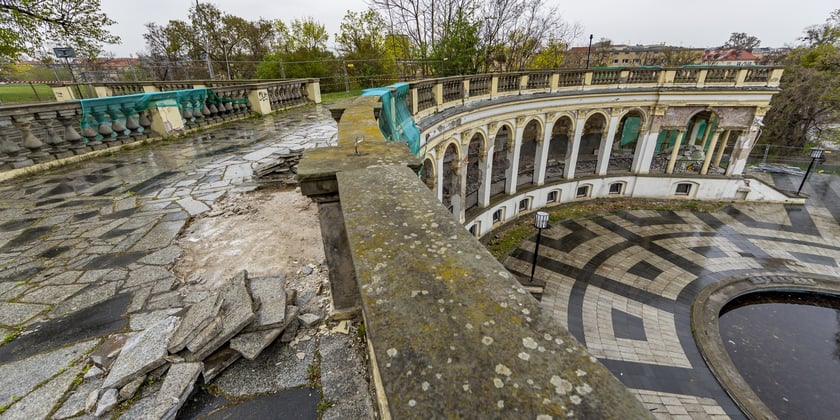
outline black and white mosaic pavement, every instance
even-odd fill
[[[691,334],[690,309],[696,294],[706,286],[729,277],[780,274],[819,275],[839,277],[838,262],[840,255],[840,181],[836,176],[818,175],[811,178],[805,191],[811,194],[805,206],[774,204],[733,204],[715,212],[627,211],[604,216],[584,218],[556,223],[543,233],[535,277],[547,281],[541,304],[650,408],[658,418],[740,418],[744,416],[707,367]],[[535,244],[532,237],[504,261],[513,273],[529,273]],[[773,181],[781,188],[789,188],[800,179],[778,175]]]

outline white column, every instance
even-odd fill
[[[651,112],[650,120],[646,130],[641,130],[634,155],[634,160],[631,166],[631,172],[635,174],[648,174],[649,172],[656,149],[656,144],[660,133],[662,120],[665,112],[662,108],[657,111],[655,107]]]
[[[712,158],[716,146],[722,133],[722,130],[715,130],[712,136],[708,151],[705,155],[704,161],[699,174],[703,175],[707,174]]]
[[[581,141],[585,123],[585,119],[581,118],[578,118],[575,127],[574,136],[567,149],[564,174],[564,178],[569,179],[573,179]]]
[[[696,144],[696,140],[699,133],[700,126],[699,121],[695,121],[694,126],[693,126],[690,137],[689,137],[687,142],[686,140],[686,145],[692,146]],[[707,120],[706,122],[706,129],[711,128],[709,127],[709,123]]]
[[[547,117],[542,140],[538,143],[535,160],[534,183],[539,186],[544,185],[547,162],[547,159],[554,122],[553,121],[549,122]]]
[[[729,138],[731,135],[731,130],[726,130],[723,135],[723,141],[718,148],[715,158],[714,163],[714,168],[720,168],[720,163],[728,143]]]
[[[673,147],[667,167],[666,173],[672,174],[674,169],[677,158],[678,157],[682,139],[686,133],[685,129],[680,129],[679,131]]]
[[[730,163],[725,174],[728,176],[738,176],[742,175],[747,162],[748,157],[757,137],[759,131],[756,127],[752,127],[750,131],[739,137],[734,146]]]
[[[517,126],[514,132],[512,147],[509,147],[508,153],[508,157],[510,161],[510,165],[506,172],[506,185],[505,190],[506,194],[511,195],[516,193],[518,173],[519,158],[521,150],[522,137],[524,132],[524,120],[521,124],[520,121],[525,119],[524,118],[517,119]]]
[[[465,147],[462,143],[461,149],[464,156],[460,159],[458,167],[458,175],[460,179],[458,193],[458,199],[453,201],[453,214],[456,215],[456,218],[462,225],[465,221],[466,196],[467,176],[469,161],[468,157],[469,149],[469,144]]]
[[[483,161],[479,166],[483,172],[482,175],[482,183],[479,190],[479,203],[480,207],[487,207],[490,201],[492,181],[493,162],[493,158],[495,146],[495,132],[488,135],[487,145],[488,145],[486,152],[483,157]]]
[[[437,163],[436,165],[437,169],[436,174],[436,196],[439,201],[442,202],[443,186],[443,182],[444,178],[443,174],[444,170],[444,161],[445,149],[441,149],[440,144],[436,149],[436,159]]]
[[[618,116],[612,116],[609,122],[609,126],[606,137],[602,137],[600,144],[597,166],[596,167],[596,174],[600,176],[606,175],[607,174],[613,141],[616,134],[618,123]]]

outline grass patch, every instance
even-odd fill
[[[1,343],[0,341],[0,347],[14,340],[21,334],[24,329],[24,325],[20,325],[15,327],[14,326],[14,330],[4,335],[4,336]]]
[[[724,203],[692,200],[648,200],[627,198],[629,199],[597,199],[566,204],[542,210],[549,213],[550,222],[560,222],[566,220],[578,218],[589,218],[627,210],[684,211],[696,211],[705,212],[714,211],[723,207]],[[509,222],[484,236],[481,241],[496,259],[501,260],[512,252],[526,239],[536,233],[536,228],[533,227],[533,215],[530,213]]]
[[[342,99],[353,98],[361,95],[361,88],[356,90],[352,90],[348,92],[343,91],[337,92],[325,93],[321,95],[322,102],[324,103],[336,101]]]
[[[4,104],[56,101],[50,86],[42,84],[6,84],[0,86],[0,100]]]

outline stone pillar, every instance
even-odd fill
[[[68,86],[53,86],[51,88],[55,97],[57,102],[64,102],[69,101],[76,100],[75,94],[73,91],[72,87]]]
[[[719,146],[715,157],[714,164],[714,168],[720,168],[720,163],[728,143],[729,138],[731,135],[731,130],[726,130],[723,135],[723,143]]]
[[[537,150],[535,159],[534,184],[539,186],[544,185],[547,164],[547,160],[554,122],[554,115],[549,113],[546,117],[546,121],[542,138],[538,139]]]
[[[694,146],[696,143],[697,137],[700,133],[699,132],[700,126],[699,121],[695,121],[695,123],[693,127],[689,138],[687,139],[686,144],[688,146]],[[706,129],[710,128],[709,127],[709,121],[706,121]]]
[[[707,174],[714,150],[718,142],[723,130],[715,130],[712,135],[711,142],[709,146],[708,151],[705,155],[704,161],[699,174],[703,175]]]
[[[687,131],[683,128],[678,130],[678,134],[673,147],[668,164],[666,171],[667,174],[672,174],[674,169],[677,158],[678,157],[682,139]]]
[[[113,96],[113,89],[110,88],[106,86],[95,86],[95,91],[97,98],[101,98]]]
[[[525,117],[519,117],[516,121],[516,128],[513,134],[513,139],[508,144],[508,157],[510,164],[506,171],[506,183],[505,190],[506,194],[511,195],[516,193],[518,173],[519,158],[521,151],[522,138],[525,126]]]
[[[436,155],[436,166],[437,170],[435,176],[436,174],[435,191],[435,195],[438,201],[443,202],[442,196],[443,192],[444,170],[445,172],[444,163],[445,150],[440,143],[435,149]]]
[[[151,121],[151,130],[165,138],[179,135],[185,131],[184,123],[181,115],[177,107],[173,106],[167,106],[163,107],[159,107],[149,108],[152,114]]]
[[[260,115],[266,115],[272,113],[271,105],[267,89],[256,89],[251,91],[248,96],[248,100],[251,106],[252,111],[253,111]]]
[[[467,177],[469,161],[469,143],[465,147],[462,142],[461,149],[463,157],[460,158],[456,173],[455,175],[459,177],[459,184],[457,200],[452,200],[453,206],[453,213],[458,221],[462,224],[466,221],[465,217],[466,201],[466,195]]]
[[[646,129],[641,131],[634,155],[634,160],[631,166],[631,172],[635,174],[648,174],[649,172],[656,149],[656,143],[660,134],[661,126],[667,107],[661,106],[656,106],[651,108],[651,114]]]
[[[608,130],[606,136],[601,139],[597,165],[596,168],[596,174],[599,176],[603,176],[607,174],[612,147],[619,123],[618,115],[614,115],[610,117]],[[613,114],[617,114],[617,112],[613,110]]]
[[[758,123],[763,119],[763,116],[756,116],[753,124],[745,134],[739,137],[734,146],[729,165],[726,172],[726,176],[741,176],[746,165],[749,154],[753,147],[760,131]]]
[[[564,178],[569,179],[573,179],[577,161],[585,123],[585,118],[578,117],[576,121],[573,139],[568,143],[564,172]]]
[[[309,80],[306,85],[306,89],[308,98],[312,101],[317,104],[322,102],[320,89],[320,85],[318,80]]]
[[[479,206],[483,208],[488,206],[490,202],[492,183],[493,159],[495,148],[495,133],[491,133],[488,128],[488,133],[486,153],[482,154],[483,164],[480,165],[482,172],[482,183],[479,192]]]

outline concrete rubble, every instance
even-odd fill
[[[155,399],[152,415],[156,418],[173,418],[189,396],[198,377],[202,375],[206,384],[242,356],[252,361],[266,348],[278,339],[286,343],[293,340],[299,326],[313,327],[322,320],[320,314],[302,314],[294,304],[295,293],[286,293],[284,275],[250,278],[244,269],[224,282],[220,288],[212,291],[201,300],[185,308],[173,308],[159,311],[142,319],[146,329],[127,334],[113,336],[89,355],[97,376],[105,375],[101,387],[87,394],[86,409],[98,416],[104,415],[123,401],[131,399],[146,382],[163,378],[163,384]]]

